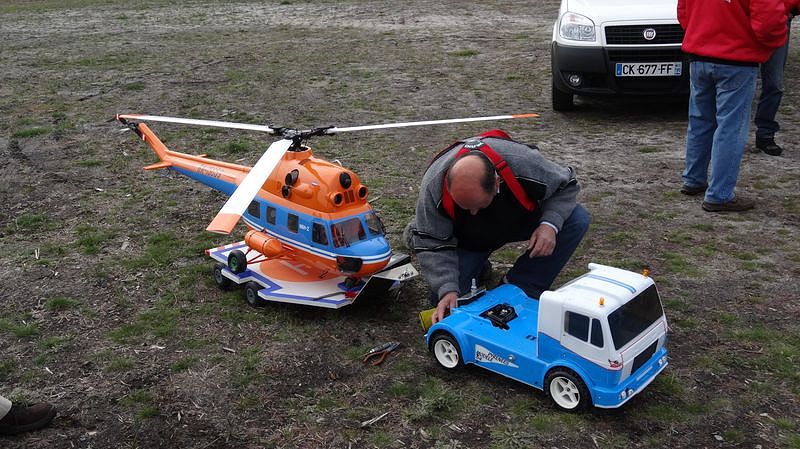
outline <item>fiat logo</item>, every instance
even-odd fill
[[[645,40],[649,41],[653,40],[656,36],[656,30],[653,28],[647,28],[643,30],[643,36]]]

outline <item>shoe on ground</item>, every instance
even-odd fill
[[[738,196],[726,203],[709,203],[703,200],[702,209],[708,212],[746,211],[755,208],[755,201]]]
[[[685,195],[694,196],[703,193],[707,190],[708,186],[709,185],[705,184],[700,186],[689,186],[685,184],[681,187],[680,192]]]
[[[12,435],[36,430],[44,427],[48,425],[56,415],[56,410],[52,405],[45,403],[40,403],[25,407],[13,405],[9,411],[0,421],[0,435]]]
[[[756,148],[771,156],[778,156],[782,154],[783,150],[780,146],[776,144],[774,138],[756,138]]]

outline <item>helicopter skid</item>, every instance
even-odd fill
[[[410,257],[403,254],[393,254],[386,268],[354,286],[350,286],[350,281],[344,276],[322,271],[297,262],[281,259],[272,259],[249,264],[244,272],[235,274],[227,266],[228,254],[236,249],[247,252],[248,248],[244,241],[206,250],[206,255],[226,266],[220,268],[222,276],[236,284],[246,284],[252,281],[261,287],[258,291],[258,296],[265,301],[289,303],[329,308],[339,308],[351,304],[356,301],[378,296],[399,288],[402,282],[418,275],[417,270],[409,263]],[[262,260],[261,255],[251,249],[247,256],[249,260]]]

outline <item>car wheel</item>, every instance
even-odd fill
[[[251,307],[260,307],[264,305],[264,300],[260,297],[258,293],[262,288],[258,283],[251,281],[245,284],[244,293],[245,300]]]
[[[563,112],[572,110],[574,107],[574,96],[572,93],[563,91],[559,89],[556,85],[555,81],[552,81],[552,107],[554,111]]]
[[[226,291],[231,289],[233,283],[231,280],[224,276],[223,271],[225,269],[225,265],[221,263],[214,265],[213,274],[213,279],[216,285],[221,289]]]
[[[460,348],[454,338],[450,335],[446,333],[438,333],[431,338],[430,349],[435,359],[439,365],[448,370],[454,370],[463,366]]]
[[[570,370],[562,369],[556,369],[548,374],[545,380],[546,391],[556,406],[566,411],[573,411],[586,409],[590,402],[590,397],[589,392],[584,383],[578,375]]]
[[[242,251],[238,250],[234,250],[229,253],[227,262],[228,267],[234,274],[238,274],[246,271],[248,265],[246,256]]]

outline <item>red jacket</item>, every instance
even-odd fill
[[[786,13],[791,15],[792,14],[797,15],[800,9],[800,0],[785,0],[786,9]]]
[[[785,43],[787,32],[787,8],[798,0],[763,0],[678,0],[677,11],[678,19],[685,32],[682,48],[684,52],[703,57],[749,63],[760,63],[766,61],[774,50]]]

